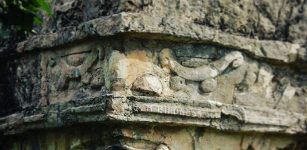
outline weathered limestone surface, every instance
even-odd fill
[[[1,114],[0,123],[0,148],[5,149],[129,149],[133,150],[146,149],[160,150],[195,149],[256,150],[294,149],[301,150],[306,149],[307,115],[306,33],[303,32],[306,25],[305,1],[276,1],[262,0],[234,1],[154,0],[122,0],[110,1],[92,0],[87,2],[78,0],[53,1],[54,16],[45,18],[46,22],[38,35],[32,36],[18,44],[17,55],[4,65],[9,72],[6,78],[13,86],[10,98],[1,97],[0,101],[13,103],[13,108],[0,107],[8,111]]]

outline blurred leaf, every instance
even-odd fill
[[[50,5],[44,0],[37,0],[37,1],[41,8],[43,10],[50,16],[52,13]]]
[[[34,17],[34,22],[32,22],[36,25],[41,25],[42,23],[42,19],[38,17]]]
[[[45,1],[47,0],[0,0],[0,20],[2,24],[2,26],[0,30],[0,39],[6,37],[7,37],[8,34],[16,36],[17,35],[24,35],[32,32],[33,30],[33,25],[41,25],[42,23],[42,18],[40,17],[40,13],[43,12],[50,16],[52,12],[50,5]]]

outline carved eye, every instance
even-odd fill
[[[72,54],[65,56],[65,60],[68,65],[76,67],[79,66],[84,63],[85,57],[86,59],[86,53],[79,53],[77,54]]]
[[[178,91],[179,90],[183,89],[186,83],[185,84],[185,79],[182,78],[178,76],[173,76],[175,77],[171,77],[170,81],[170,85],[171,89]]]

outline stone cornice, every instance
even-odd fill
[[[187,42],[190,43],[205,43],[241,50],[257,58],[264,59],[281,63],[294,63],[300,59],[304,61],[304,57],[300,56],[304,54],[305,49],[301,48],[300,45],[287,42],[278,41],[253,39],[241,36],[224,33],[214,29],[198,24],[187,22],[180,22],[180,20],[175,18],[171,18],[151,17],[145,14],[133,13],[122,13],[109,16],[103,17],[86,22],[74,27],[68,27],[53,33],[49,33],[30,37],[25,41],[18,44],[17,51],[21,53],[27,51],[31,51],[37,49],[47,49],[59,46],[90,37],[103,37],[119,35],[127,35],[130,37],[164,40]]]

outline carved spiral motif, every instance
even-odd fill
[[[240,51],[233,51],[227,54],[219,59],[215,61],[210,64],[203,65],[198,67],[188,67],[184,66],[177,61],[175,55],[171,49],[165,48],[160,53],[160,59],[161,65],[166,71],[175,73],[177,76],[170,78],[170,86],[172,90],[179,91],[185,89],[186,85],[185,80],[200,82],[200,88],[203,92],[208,93],[215,91],[217,87],[217,82],[216,77],[222,74],[222,72],[228,68],[237,68],[241,66],[244,62],[244,58]]]

